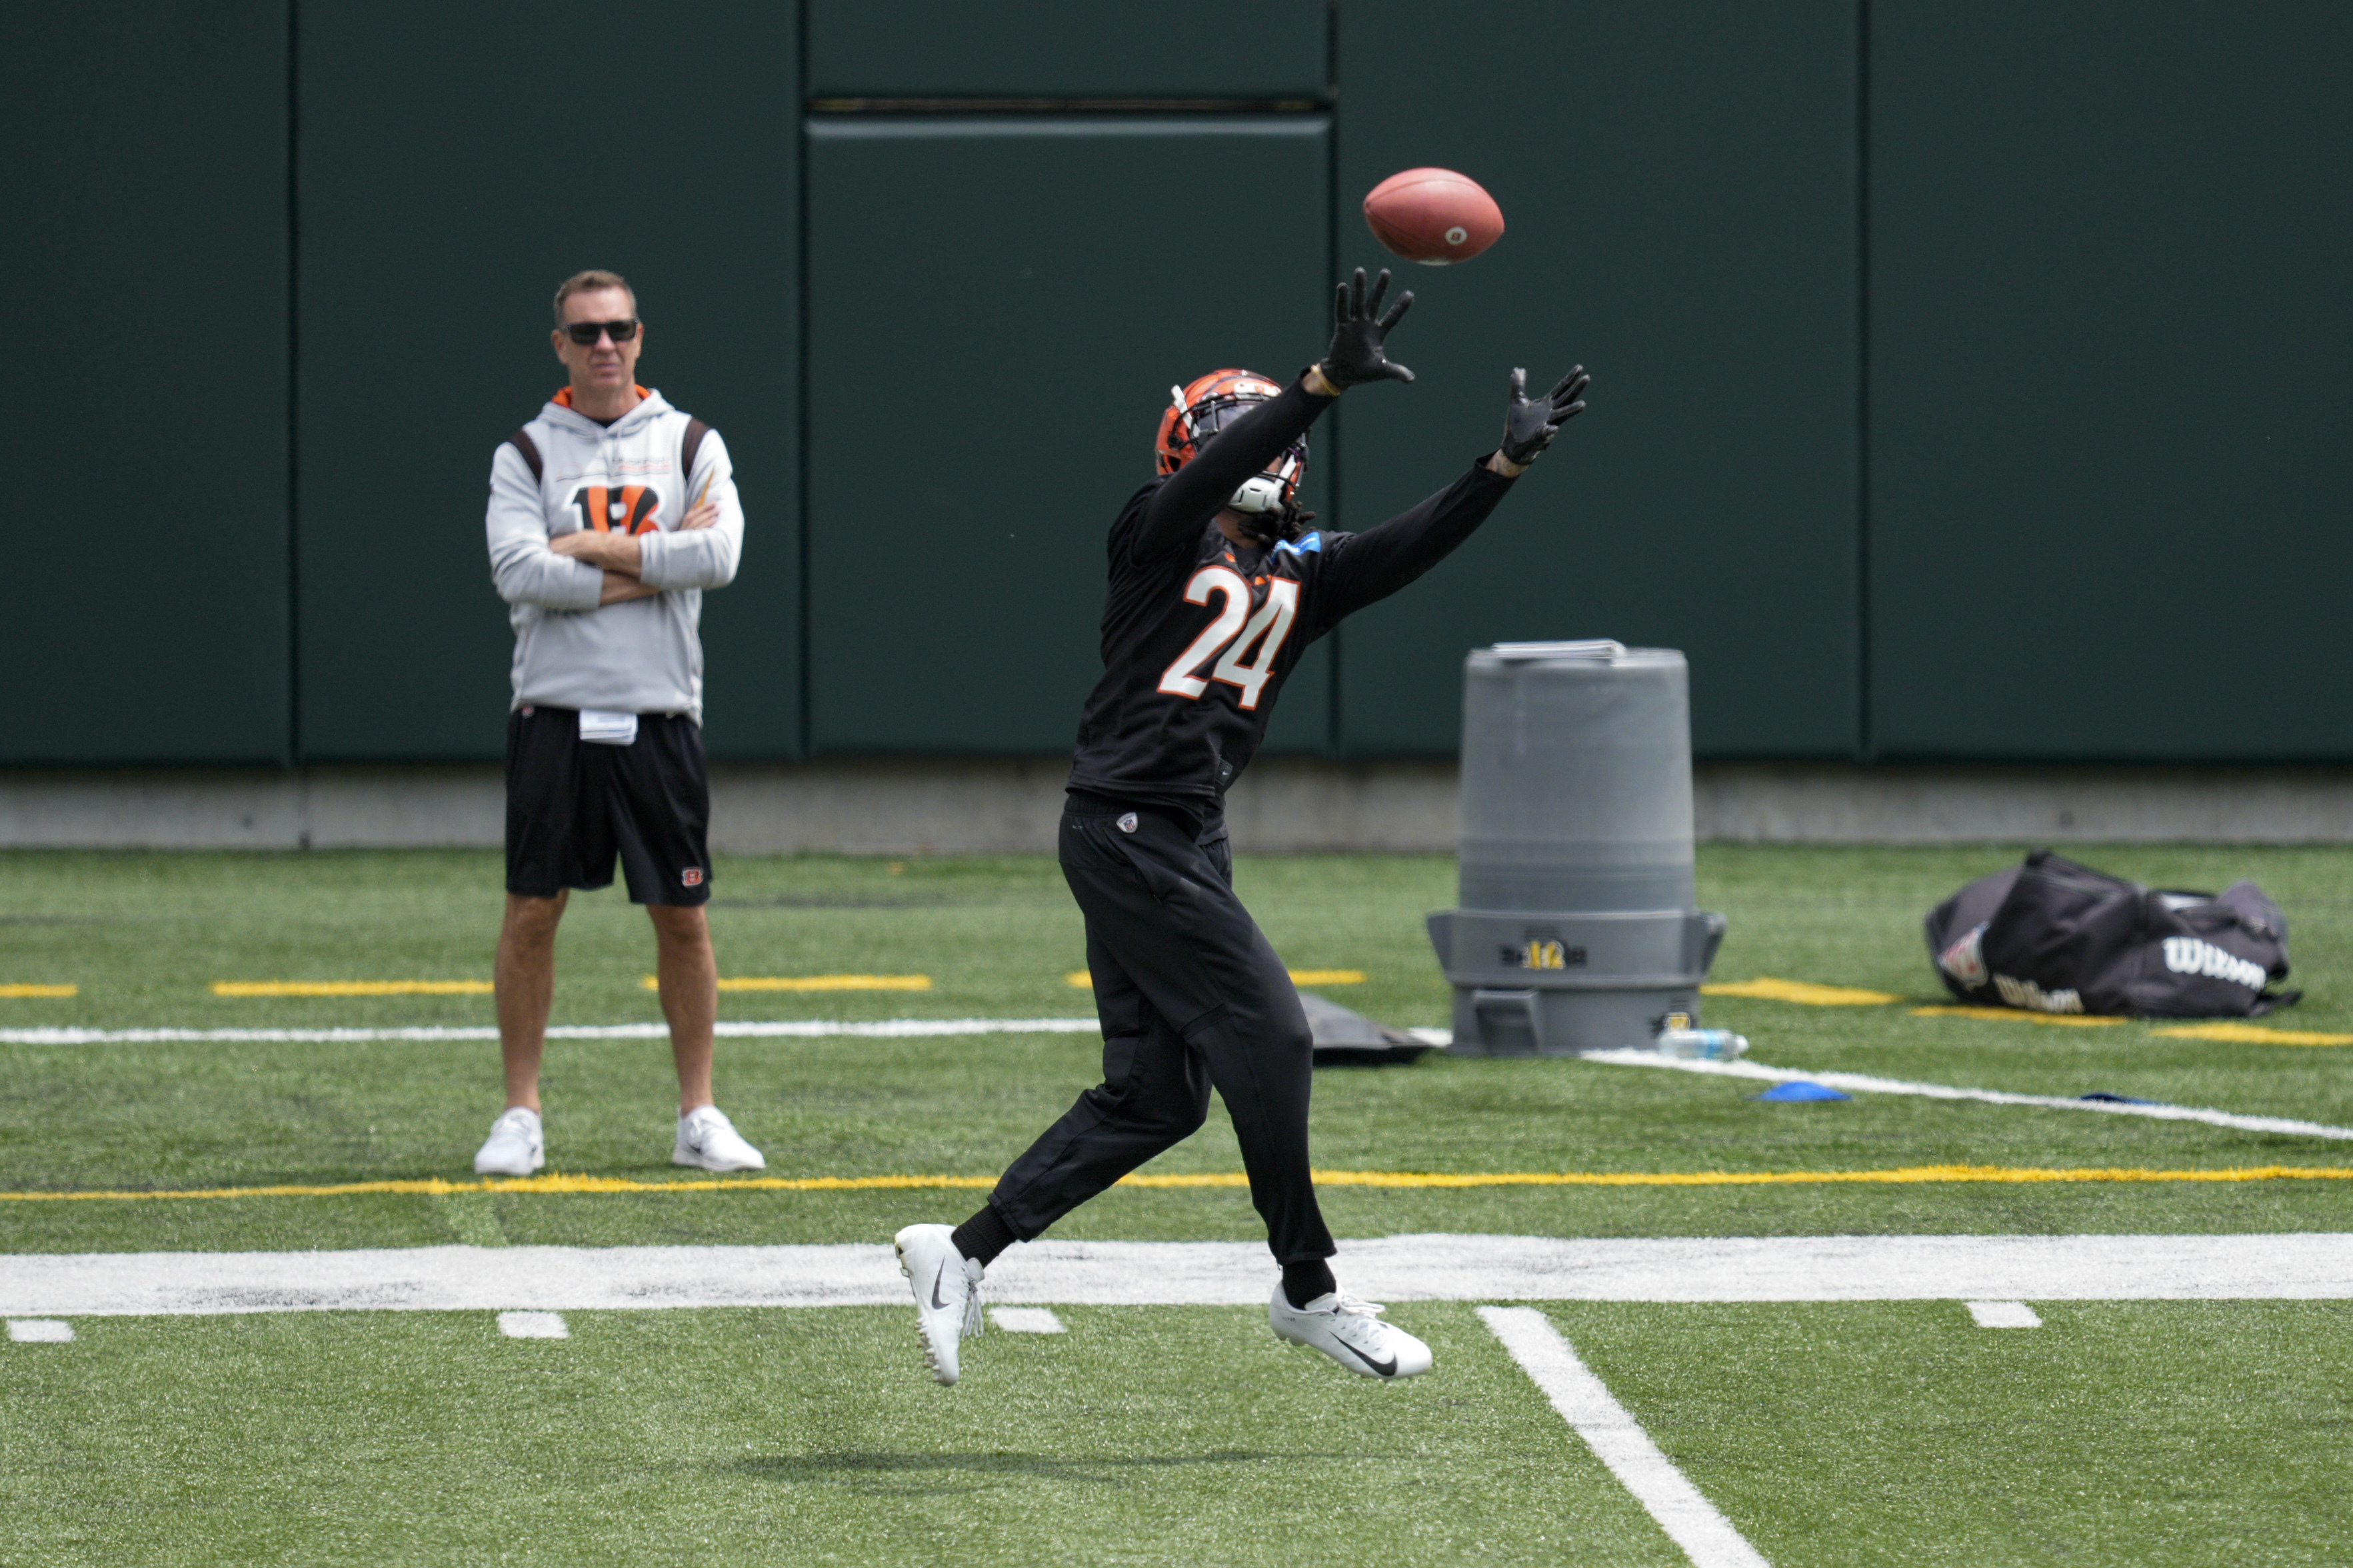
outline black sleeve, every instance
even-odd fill
[[[1365,532],[1329,537],[1314,615],[1316,635],[1321,635],[1343,617],[1397,592],[1435,566],[1474,532],[1514,482],[1492,471],[1482,459],[1451,485],[1400,514]]]
[[[1161,485],[1147,504],[1129,547],[1138,560],[1194,547],[1205,527],[1245,480],[1261,471],[1337,399],[1312,395],[1303,388],[1303,376],[1274,398],[1248,411],[1202,446],[1196,457]]]

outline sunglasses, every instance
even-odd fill
[[[608,333],[616,344],[629,342],[637,333],[641,323],[637,318],[603,322],[579,321],[568,323],[565,329],[573,342],[585,346],[595,345],[601,335]]]

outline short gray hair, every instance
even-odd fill
[[[590,269],[576,273],[560,284],[554,300],[554,324],[559,330],[565,325],[565,306],[567,300],[575,293],[592,289],[618,289],[630,296],[632,314],[637,310],[634,290],[625,278],[616,272],[601,269]]]

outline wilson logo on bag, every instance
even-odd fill
[[[2177,973],[2214,977],[2261,993],[2270,978],[2263,967],[2204,941],[2184,937],[2165,938],[2161,943],[2167,969]]]

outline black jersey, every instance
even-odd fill
[[[1303,433],[1331,402],[1297,384],[1221,429],[1179,472],[1145,484],[1124,506],[1109,535],[1109,577],[1102,628],[1103,675],[1085,705],[1069,787],[1208,815],[1258,749],[1283,681],[1311,644],[1352,612],[1394,593],[1438,563],[1477,528],[1513,483],[1480,464],[1411,510],[1364,533],[1314,533],[1265,547],[1233,544],[1214,523],[1235,489]]]

